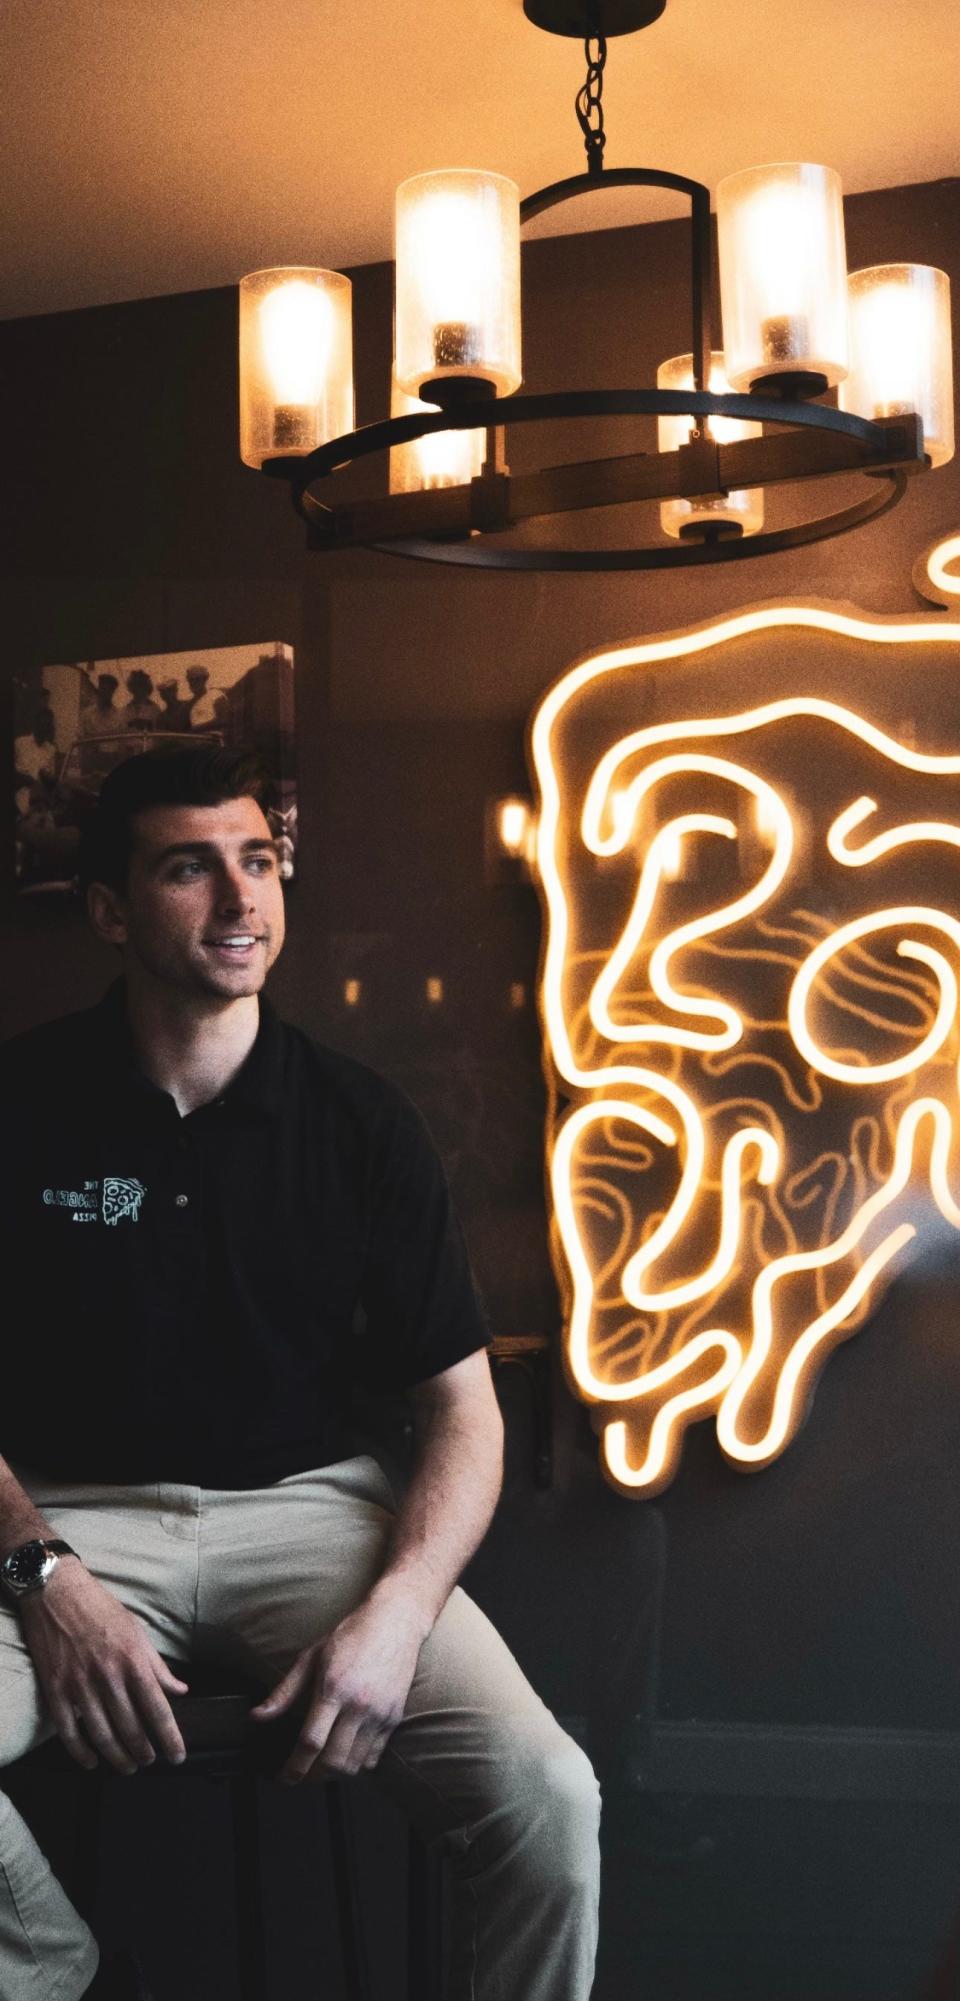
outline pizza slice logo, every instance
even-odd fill
[[[766,1466],[791,1443],[831,1349],[862,1326],[903,1262],[939,1234],[960,1232],[958,1101],[960,930],[960,627],[933,617],[881,621],[816,607],[761,608],[684,633],[596,655],[572,668],[546,695],[532,723],[531,754],[538,787],[538,870],[545,915],[542,1009],[552,1085],[548,1138],[554,1253],[565,1299],[565,1364],[574,1390],[593,1407],[606,1474],[624,1493],[655,1494],[673,1477],[688,1423],[711,1417],[723,1454],[744,1469]]]
[[[137,1179],[108,1176],[104,1178],[102,1193],[102,1210],[104,1221],[107,1225],[116,1225],[125,1218],[135,1223],[138,1219],[140,1207],[146,1192],[144,1185]]]

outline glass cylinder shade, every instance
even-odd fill
[[[763,524],[763,490],[732,490],[726,494],[672,499],[660,505],[661,524],[665,533],[677,537],[701,524],[725,523],[738,525],[744,535],[758,533]],[[693,390],[694,383],[692,354],[674,357],[662,363],[657,372],[657,388],[673,390]],[[712,417],[705,420],[704,429],[720,445],[762,435],[762,425],[724,417]],[[662,416],[658,416],[658,444],[660,452],[673,451],[689,441],[694,423],[693,415]],[[717,395],[729,392],[723,352],[715,351],[711,355],[709,390]]]
[[[753,383],[786,374],[820,374],[832,385],[842,380],[847,371],[847,310],[845,245],[841,185],[836,171],[818,165],[787,163],[746,170],[721,180],[717,190],[718,233],[724,353],[728,378],[734,390],[748,389]]]
[[[840,408],[872,420],[912,414],[921,416],[925,451],[935,467],[947,462],[954,454],[954,428],[950,295],[947,273],[932,266],[897,264],[866,268],[849,275],[850,340],[850,371],[839,392]]]
[[[396,376],[403,390],[417,396],[426,382],[448,378],[473,378],[493,384],[498,394],[511,394],[521,381],[519,190],[513,182],[496,174],[463,169],[423,174],[403,182],[396,191]]]
[[[406,492],[467,484],[482,471],[487,433],[484,429],[448,430],[431,433],[404,445],[391,447],[389,457],[389,486],[391,492]],[[429,410],[435,413],[436,407],[404,392],[394,378],[391,394],[391,418]]]
[[[304,454],[354,428],[351,292],[350,280],[338,273],[306,267],[284,267],[256,272],[243,278],[240,285],[240,384],[241,458],[256,468],[272,457]]]

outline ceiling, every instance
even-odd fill
[[[571,102],[584,74],[581,45],[538,32],[516,0],[175,0],[4,0],[0,12],[0,65],[6,100],[0,131],[2,318],[231,284],[246,270],[289,261],[341,268],[391,255],[393,187],[408,174],[443,165],[488,166],[516,178],[523,193],[581,168],[584,156]],[[736,168],[776,159],[822,160],[839,168],[846,192],[953,176],[960,170],[956,107],[960,67],[954,0],[670,0],[663,18],[638,36],[610,41],[606,78],[607,164],[669,167],[710,184]],[[675,214],[661,196],[609,194],[558,214],[567,228]]]

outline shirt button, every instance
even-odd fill
[[[188,1205],[188,1196],[184,1193],[178,1193],[175,1199],[176,1206],[182,1208]]]

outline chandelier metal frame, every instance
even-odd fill
[[[922,425],[914,416],[874,422],[812,401],[826,389],[826,378],[809,374],[762,379],[747,393],[711,393],[707,387],[715,321],[711,265],[710,191],[704,184],[671,172],[641,167],[605,168],[602,91],[607,36],[634,32],[662,15],[667,0],[524,0],[525,13],[539,28],[584,40],[589,72],[575,104],[587,151],[588,170],[540,189],[520,202],[521,226],[562,203],[614,187],[652,187],[679,193],[689,200],[691,228],[690,297],[693,390],[602,389],[499,396],[472,377],[425,382],[420,394],[437,408],[368,424],[302,455],[267,458],[261,470],[289,483],[293,505],[306,524],[310,549],[330,551],[361,546],[409,558],[455,566],[524,571],[668,569],[748,559],[835,537],[885,513],[903,497],[909,476],[925,468]],[[530,520],[645,501],[716,496],[735,490],[853,473],[868,475],[872,490],[848,507],[777,530],[744,536],[729,522],[697,522],[674,544],[588,549],[505,544],[498,536]],[[511,475],[506,463],[505,432],[510,425],[571,419],[687,415],[694,419],[689,443],[672,452],[634,452]],[[483,470],[468,483],[334,504],[321,496],[329,480],[357,461],[437,432],[464,429],[487,433]],[[708,433],[705,421],[716,416],[778,426],[776,433],[719,445]]]

